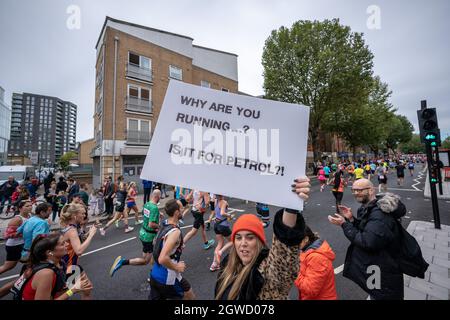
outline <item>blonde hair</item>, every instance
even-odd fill
[[[63,207],[61,211],[60,218],[61,224],[66,225],[68,225],[70,221],[74,218],[75,215],[84,211],[85,209],[83,205],[74,203],[70,203],[72,204],[67,204]]]
[[[259,255],[264,246],[260,239],[256,237],[257,241],[257,252],[248,265],[243,265],[241,260],[238,255],[234,243],[231,249],[226,266],[218,279],[219,283],[217,294],[215,298],[217,300],[221,299],[222,296],[227,288],[231,285],[231,288],[228,295],[227,300],[235,300],[238,296],[241,290],[243,284],[247,278]]]

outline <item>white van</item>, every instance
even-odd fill
[[[9,176],[13,176],[18,183],[21,184],[26,178],[30,178],[35,175],[33,166],[25,166],[17,165],[15,166],[0,166],[0,185],[7,181]]]

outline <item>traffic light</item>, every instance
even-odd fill
[[[438,183],[439,181],[438,170],[439,170],[438,166],[434,164],[431,169],[431,173],[430,182],[433,183]]]
[[[436,109],[434,108],[425,108],[417,111],[418,115],[420,135],[422,143],[425,143],[436,147],[441,145],[440,132],[438,125]]]

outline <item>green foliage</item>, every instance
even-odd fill
[[[71,159],[77,156],[77,153],[72,151],[68,151],[70,152],[67,152],[63,155],[60,157],[59,162],[58,162],[61,167],[63,170],[67,170],[68,167],[70,163],[70,159]]]
[[[336,122],[345,111],[367,103],[369,94],[373,85],[372,75],[373,55],[365,44],[362,33],[352,33],[349,27],[340,25],[339,19],[320,21],[299,21],[294,23],[290,29],[283,27],[273,31],[265,43],[262,60],[264,71],[264,86],[266,98],[276,100],[307,105],[311,107],[310,116],[309,133],[316,159],[317,151],[318,135],[320,130],[333,131]]]
[[[395,115],[389,123],[388,129],[388,133],[385,144],[388,149],[395,151],[400,143],[405,143],[409,142],[412,138],[412,132],[414,131],[414,127],[406,117],[401,115]]]
[[[450,136],[449,136],[440,144],[442,144],[442,148],[450,149]]]
[[[401,152],[406,154],[410,154],[425,153],[425,148],[424,144],[421,143],[420,139],[420,135],[416,134],[413,134],[411,139],[410,141],[405,143],[401,143],[399,147]]]

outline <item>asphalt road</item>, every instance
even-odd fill
[[[141,257],[141,244],[138,238],[138,226],[132,233],[124,234],[122,226],[119,230],[112,226],[104,237],[97,233],[86,254],[80,258],[80,263],[87,273],[94,285],[93,295],[95,299],[110,300],[110,299],[133,300],[147,299],[149,292],[149,287],[146,281],[150,267],[146,266],[126,266],[117,272],[114,278],[110,278],[109,271],[111,264],[118,255],[128,258]],[[341,228],[331,225],[326,217],[334,212],[334,198],[331,193],[331,187],[326,188],[324,192],[320,192],[318,182],[314,179],[312,183],[312,191],[310,200],[305,204],[304,216],[309,226],[328,241],[336,254],[336,258],[333,264],[335,269],[337,292],[340,300],[358,300],[367,298],[367,294],[351,281],[342,276],[342,267],[349,242],[343,235]],[[218,274],[208,271],[213,257],[213,248],[205,251],[202,247],[201,235],[199,234],[186,245],[182,258],[187,263],[187,269],[184,275],[191,284],[198,299],[213,299],[214,285]],[[400,195],[407,207],[408,213],[403,222],[405,227],[413,220],[432,221],[433,217],[430,200],[423,197],[423,185],[425,176],[416,181],[419,172],[422,168],[418,166],[414,177],[406,176],[404,186],[397,186],[395,173],[389,174],[388,182],[389,190]],[[235,199],[229,199],[230,208],[235,209],[237,214],[256,212],[254,203]],[[441,224],[450,225],[450,201],[440,200]],[[356,211],[359,205],[353,198],[349,188],[344,193],[343,203]],[[14,275],[18,273],[19,267],[4,274],[0,275],[0,285],[5,284]],[[192,215],[188,214],[185,219],[185,225],[182,230],[184,234],[188,232],[193,221]],[[0,262],[4,261],[6,253],[2,242],[0,248]],[[290,299],[297,299],[297,289],[293,286],[290,295]],[[270,243],[273,234],[271,226],[266,231],[266,236]],[[212,229],[207,233],[210,238],[215,237]],[[279,208],[270,207],[272,216]],[[131,220],[132,226],[135,220]]]

